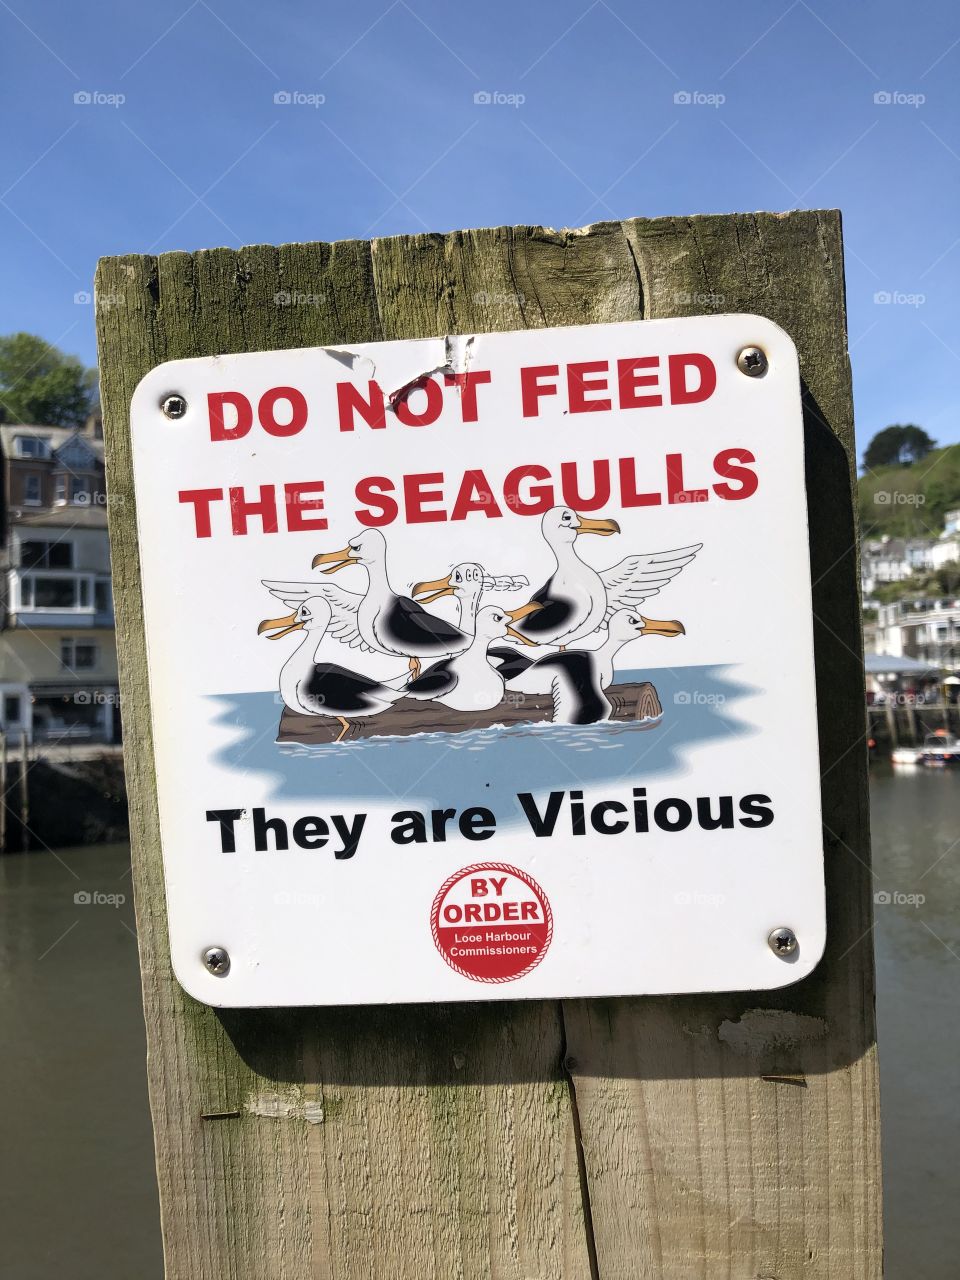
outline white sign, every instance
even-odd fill
[[[764,318],[732,315],[212,357],[163,364],[144,377],[134,396],[132,433],[157,777],[173,963],[182,986],[209,1005],[258,1006],[573,997],[780,987],[808,974],[823,952],[825,923],[809,567],[798,360],[789,336]],[[799,941],[777,953],[768,936],[782,926]]]

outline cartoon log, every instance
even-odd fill
[[[434,702],[403,698],[381,715],[353,720],[343,740],[387,736],[405,736],[421,733],[456,733],[502,725],[550,722],[553,714],[553,702],[551,696],[536,696],[511,693],[497,706],[484,712],[470,713],[456,712]],[[649,681],[612,685],[605,691],[613,706],[611,719],[620,722],[639,721],[640,727],[653,728],[660,723],[662,708],[655,688]],[[342,732],[341,721],[334,717],[301,714],[285,708],[281,717],[277,742],[322,745],[333,743]]]

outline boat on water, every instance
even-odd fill
[[[891,763],[900,766],[914,766],[945,767],[951,765],[960,765],[960,739],[944,730],[938,730],[926,736],[922,745],[914,747],[897,746],[891,753]]]
[[[938,730],[926,737],[920,752],[921,763],[934,767],[942,767],[952,765],[960,765],[960,739],[944,730]]]

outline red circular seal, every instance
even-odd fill
[[[552,940],[553,918],[549,902],[540,886],[527,873],[507,864],[490,862],[468,866],[450,876],[441,887],[434,900],[431,913],[431,928],[436,945],[447,964],[463,976],[478,982],[503,983],[523,977],[541,962]]]

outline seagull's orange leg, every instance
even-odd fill
[[[334,741],[338,743],[342,740],[350,728],[350,724],[345,718],[338,716],[336,718],[342,727],[340,733]]]

